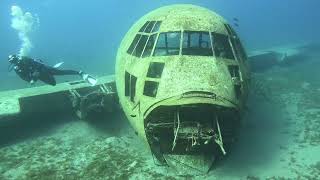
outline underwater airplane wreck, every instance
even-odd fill
[[[135,23],[127,33],[123,39],[118,50],[115,76],[100,77],[98,82],[95,86],[91,86],[81,81],[61,83],[54,87],[44,86],[10,91],[0,92],[0,123],[9,122],[15,119],[31,117],[37,112],[45,115],[58,113],[63,115],[67,112],[73,112],[81,119],[99,118],[99,113],[108,113],[120,106],[137,134],[145,141],[154,157],[162,164],[180,168],[194,168],[204,172],[208,171],[214,162],[228,153],[237,136],[237,131],[240,126],[242,116],[249,90],[250,74],[246,53],[237,34],[224,18],[212,11],[198,6],[190,5],[172,5],[157,9],[147,14]]]
[[[247,62],[247,56],[238,36],[231,26],[219,15],[207,9],[191,5],[174,5],[160,8],[149,13],[136,22],[123,39],[118,51],[115,73],[118,96],[124,111],[133,127],[137,132],[148,144],[152,153],[160,162],[177,166],[181,164],[199,169],[207,172],[214,160],[228,153],[230,147],[236,138],[237,131],[248,94],[250,74]]]

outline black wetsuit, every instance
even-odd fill
[[[82,75],[82,71],[68,70],[62,70],[49,66],[45,65],[41,60],[35,60],[31,58],[24,56],[16,63],[15,62],[14,69],[15,71],[19,76],[22,79],[29,82],[34,82],[38,80],[38,79],[42,81],[47,84],[54,85],[52,86],[56,85],[56,79],[55,81],[54,75]]]

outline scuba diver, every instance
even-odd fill
[[[64,63],[62,62],[57,64],[53,66],[52,67],[45,64],[40,60],[36,60],[26,56],[10,55],[8,58],[10,64],[8,70],[12,72],[12,68],[20,78],[32,84],[33,84],[38,80],[40,80],[45,83],[54,86],[56,85],[56,81],[54,77],[56,75],[78,75],[80,76],[86,81],[92,85],[95,85],[98,81],[93,77],[91,75],[87,74],[82,71],[69,70],[65,70],[57,69]]]

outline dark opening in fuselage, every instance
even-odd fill
[[[163,157],[162,154],[191,155],[201,154],[218,156],[225,153],[222,151],[228,151],[229,147],[235,139],[240,120],[238,112],[234,109],[210,104],[191,104],[187,105],[167,106],[159,106],[150,113],[145,120],[145,129],[148,142],[152,151],[158,159]],[[222,145],[218,145],[221,140]]]

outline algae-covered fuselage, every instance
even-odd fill
[[[246,54],[237,35],[230,25],[219,15],[207,9],[192,5],[173,5],[160,8],[147,14],[134,24],[123,39],[118,51],[116,66],[116,82],[119,99],[124,111],[133,127],[140,136],[144,138],[149,145],[152,153],[163,163],[178,164],[192,162],[191,166],[199,167],[200,157],[207,156],[215,157],[228,152],[229,145],[233,142],[236,136],[236,131],[239,126],[241,115],[248,93],[249,73]],[[203,170],[208,168],[200,165]]]

